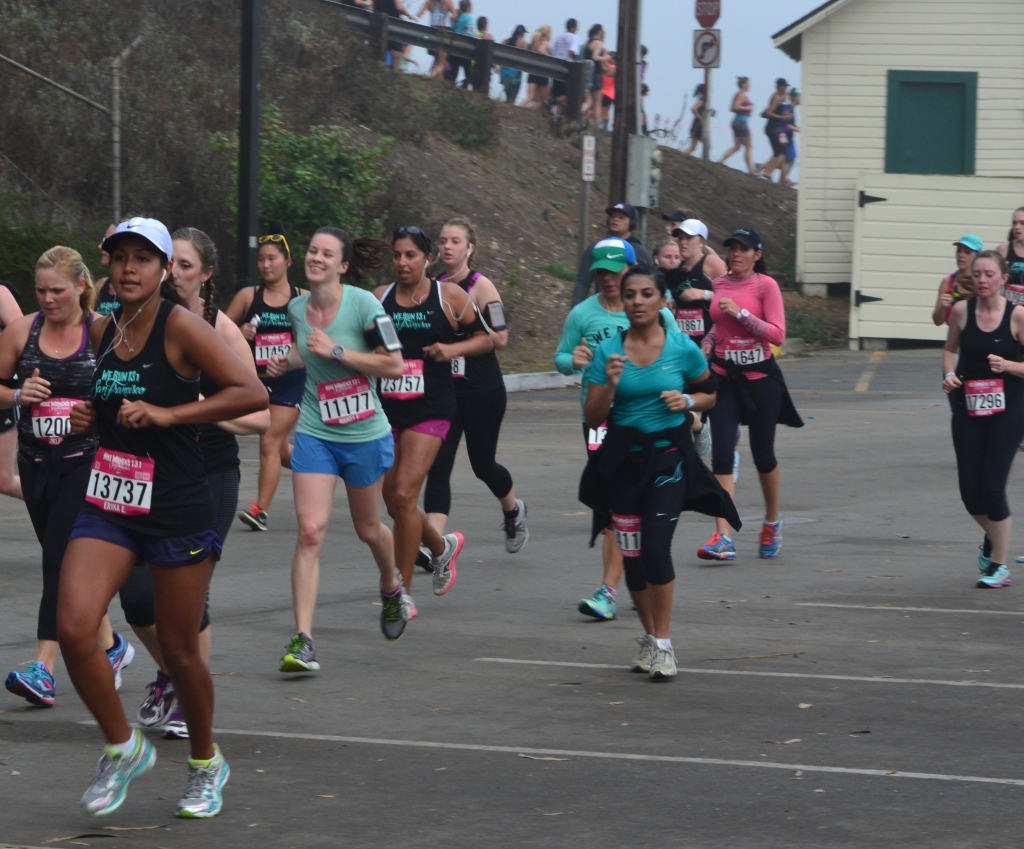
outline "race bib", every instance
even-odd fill
[[[1004,412],[1006,408],[1004,385],[1003,378],[965,380],[964,385],[965,400],[969,416],[990,416]]]
[[[459,356],[451,360],[451,370],[453,378],[466,378],[466,358],[463,356]]]
[[[596,451],[604,441],[607,434],[607,423],[605,422],[595,429],[588,429],[587,446],[589,451]]]
[[[637,558],[641,553],[641,517],[634,515],[621,515],[612,513],[611,517],[617,543],[623,557]]]
[[[106,512],[124,515],[141,515],[150,513],[155,463],[149,459],[100,447],[95,456],[85,499]]]
[[[761,341],[756,339],[730,339],[725,342],[723,346],[724,359],[742,366],[761,363],[765,361],[764,347]]]
[[[703,336],[705,332],[704,317],[703,309],[697,308],[687,308],[685,309],[677,309],[676,314],[677,325],[680,331],[692,336]]]
[[[1016,305],[1024,304],[1024,284],[1014,283],[1008,283],[1005,287],[1004,294],[1007,300]]]
[[[423,360],[403,360],[403,375],[399,378],[380,378],[380,396],[396,400],[408,400],[422,397],[424,393],[424,365]]]
[[[317,388],[320,413],[322,421],[329,425],[346,425],[372,417],[376,412],[369,379],[361,374],[351,378],[318,384]]]
[[[291,331],[256,334],[254,341],[255,347],[255,361],[257,366],[266,366],[272,356],[276,355],[285,357],[289,354],[293,341]]]
[[[50,398],[41,402],[33,404],[31,408],[31,423],[33,435],[40,441],[51,446],[60,445],[66,437],[71,435],[70,413],[73,407],[81,402],[75,399],[63,398]]]

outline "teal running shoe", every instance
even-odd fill
[[[34,661],[28,665],[24,672],[14,671],[10,672],[6,678],[5,683],[6,689],[14,694],[24,698],[31,704],[47,707],[53,706],[55,701],[55,679],[42,661]]]
[[[156,752],[151,743],[137,731],[133,731],[134,748],[131,754],[121,755],[108,746],[98,763],[94,778],[82,798],[82,810],[86,815],[103,816],[111,813],[120,807],[126,797],[128,786],[132,779],[152,769],[156,761]]]
[[[1012,582],[1011,573],[1006,565],[991,562],[976,584],[977,588],[991,588],[996,589],[1010,586]]]
[[[589,598],[581,599],[578,604],[578,612],[602,620],[614,620],[616,616],[616,597],[613,590],[603,583]]]
[[[223,789],[230,776],[230,769],[218,746],[214,744],[214,757],[207,761],[197,761],[189,758],[189,777],[184,797],[179,802],[177,808],[177,816],[181,818],[209,818],[215,816],[221,811],[223,803]]]

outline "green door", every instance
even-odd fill
[[[977,73],[888,71],[886,173],[933,174],[974,174]]]

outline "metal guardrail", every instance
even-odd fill
[[[585,83],[594,64],[588,60],[573,62],[484,39],[477,38],[400,19],[345,4],[337,0],[320,0],[337,8],[348,25],[356,32],[367,37],[372,53],[379,58],[384,59],[389,41],[413,45],[459,57],[474,60],[473,88],[478,91],[489,92],[491,70],[493,66],[505,67],[567,83],[568,87],[566,114],[571,120],[580,118]]]

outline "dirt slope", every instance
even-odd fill
[[[552,353],[571,301],[573,283],[560,277],[577,266],[577,220],[580,155],[579,135],[561,136],[549,120],[541,115],[502,105],[500,142],[496,150],[472,154],[433,133],[420,145],[399,144],[394,160],[424,197],[429,225],[436,229],[446,218],[458,215],[469,218],[477,228],[480,245],[476,267],[500,285],[509,316],[512,336],[502,359],[507,371],[550,370]],[[796,216],[796,192],[722,166],[710,164],[664,148],[662,195],[663,210],[692,209],[709,225],[712,243],[718,244],[733,228],[749,224],[761,231],[772,268],[779,268],[779,259],[792,250]],[[604,208],[607,204],[607,183],[600,179],[593,184],[591,238],[604,233]],[[598,141],[598,174],[607,177],[610,137],[602,133]],[[648,243],[653,245],[663,232],[660,218],[648,219]]]

